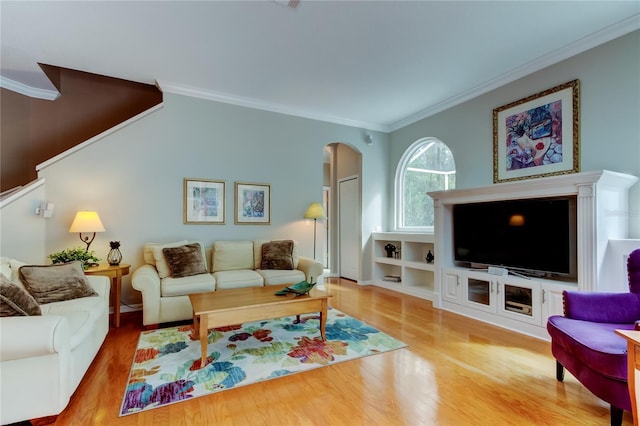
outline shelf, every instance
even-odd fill
[[[431,300],[435,300],[435,280],[434,276],[435,264],[426,262],[427,255],[430,251],[434,255],[434,238],[433,234],[392,232],[377,232],[372,234],[373,242],[373,284],[385,288],[413,295]],[[388,243],[395,246],[398,253],[398,258],[387,257],[385,247]],[[401,282],[384,281],[386,275],[401,276]]]
[[[415,269],[405,268],[404,280],[403,284],[408,286],[425,289],[425,290],[434,291],[434,277],[432,272]]]
[[[435,266],[432,262],[431,264],[424,262],[419,262],[405,261],[404,264],[407,268],[410,268],[433,272],[435,270]]]
[[[385,257],[379,257],[374,259],[374,262],[387,264],[392,265],[396,265],[400,266],[402,263],[400,259],[389,258]]]
[[[405,253],[404,260],[411,262],[418,262],[427,263],[426,259],[430,251],[433,256],[434,247],[433,249],[433,243],[407,242],[405,244]]]

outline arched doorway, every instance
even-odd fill
[[[329,271],[327,276],[341,276],[341,255],[345,244],[349,247],[350,255],[356,259],[358,269],[356,273],[349,273],[348,278],[357,281],[361,276],[361,243],[362,239],[361,228],[361,184],[362,154],[345,143],[329,143],[324,149],[323,160],[324,179],[323,194],[325,201],[325,208],[328,217],[325,223],[326,228],[323,233],[325,238],[324,242],[326,249],[326,266]],[[345,236],[345,228],[340,225],[340,204],[338,187],[341,181],[349,180],[355,177],[357,183],[355,188],[351,187],[349,191],[355,191],[352,195],[355,199],[357,223],[350,223],[347,228],[350,236]]]

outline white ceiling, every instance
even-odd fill
[[[0,1],[1,28],[1,85],[53,90],[36,64],[42,63],[157,85],[163,90],[376,130],[391,131],[471,98],[578,53],[640,28],[640,1],[317,1],[303,0],[293,9],[278,1],[125,1],[121,2]]]

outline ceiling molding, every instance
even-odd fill
[[[591,34],[575,42],[555,50],[549,54],[543,56],[522,65],[497,77],[423,110],[388,125],[388,132],[392,132],[453,107],[538,71],[576,55],[632,32],[640,28],[640,13],[626,19],[597,32]]]
[[[363,122],[319,113],[311,111],[306,111],[283,105],[268,102],[185,86],[175,83],[157,81],[158,86],[162,91],[177,94],[274,112],[338,124],[389,133],[453,107],[566,59],[610,41],[636,30],[640,29],[640,14],[636,14],[604,29],[591,34],[575,42],[555,50],[549,54],[545,55],[502,74],[497,77],[400,120],[390,123],[379,123]]]
[[[629,33],[640,28],[640,12],[630,17],[547,54],[506,72],[494,78],[448,98],[430,107],[423,109],[397,121],[387,122],[365,122],[332,115],[248,97],[243,97],[221,92],[211,91],[161,80],[156,82],[159,89],[165,92],[267,111],[358,128],[389,133],[402,128],[496,89],[540,70]],[[54,100],[60,95],[56,90],[40,89],[0,76],[0,87],[34,98]]]
[[[388,126],[378,123],[363,122],[349,119],[296,108],[280,104],[263,101],[256,99],[243,97],[195,88],[165,81],[157,80],[156,84],[161,91],[176,94],[240,106],[257,109],[299,117],[337,124],[377,131],[385,132],[389,131]]]
[[[53,100],[57,99],[60,94],[58,91],[54,90],[43,89],[32,87],[16,81],[0,76],[0,87],[13,91],[32,98],[35,98],[54,101]]]

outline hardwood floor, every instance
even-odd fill
[[[230,390],[133,415],[117,417],[141,326],[141,315],[137,313],[123,315],[121,328],[112,328],[100,352],[65,410],[57,418],[55,425],[376,425],[609,425],[609,406],[595,397],[567,373],[564,384],[555,381],[555,363],[548,343],[440,310],[433,309],[431,302],[371,286],[358,286],[346,280],[328,279],[327,287],[333,296],[330,305],[375,327],[409,344],[406,348]],[[625,411],[623,425],[632,425],[632,415]]]

